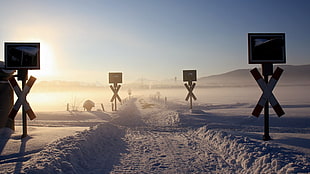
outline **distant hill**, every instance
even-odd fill
[[[238,69],[226,73],[204,77],[199,78],[197,82],[197,87],[234,87],[257,86],[255,81],[250,72],[251,69]],[[310,65],[280,65],[279,67],[283,68],[284,71],[277,85],[284,85],[288,86],[297,85],[310,86]],[[109,84],[101,83],[98,82],[94,83],[89,83],[73,81],[42,81],[35,84],[36,87],[32,90],[37,90],[52,91],[56,90],[60,91],[69,90],[79,90],[87,88],[109,88]],[[144,89],[169,88],[184,88],[183,82],[179,80],[173,78],[164,80],[152,80],[143,78],[131,83],[122,84],[122,88],[140,88]],[[273,68],[275,69],[278,65]],[[256,67],[260,67],[259,65]]]
[[[199,86],[206,86],[210,87],[214,86],[218,87],[219,86],[251,86],[256,85],[256,83],[250,72],[251,69],[240,69],[232,71],[226,73],[204,77],[199,78],[198,83],[199,81]],[[278,85],[310,85],[310,65],[276,65],[275,64],[274,69],[275,70],[277,66],[285,70],[284,71],[278,83]],[[261,69],[258,70],[261,71]]]

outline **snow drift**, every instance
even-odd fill
[[[30,160],[25,163],[24,170],[27,173],[116,173],[124,171],[149,173],[164,173],[169,172],[168,168],[175,167],[177,168],[169,171],[175,172],[182,171],[219,173],[217,172],[236,173],[306,173],[310,171],[310,159],[303,154],[268,142],[256,141],[247,137],[235,136],[229,133],[219,130],[213,129],[209,129],[207,125],[198,128],[194,127],[183,126],[176,122],[183,122],[178,116],[184,114],[180,111],[176,112],[160,105],[143,100],[132,100],[123,106],[113,121],[109,123],[103,123],[88,130],[58,140],[48,145],[41,151],[33,156]],[[184,159],[193,160],[185,163],[191,163],[196,164],[193,166],[183,166],[182,170],[176,169],[184,164]],[[158,162],[165,158],[172,163]],[[191,117],[189,114],[188,119],[183,121],[190,122]],[[168,123],[162,123],[164,119]],[[137,120],[139,124],[134,124]],[[178,158],[174,155],[181,156]],[[148,164],[147,168],[144,164]],[[169,149],[171,153],[167,152]]]
[[[127,145],[123,140],[125,133],[125,129],[109,123],[104,123],[88,130],[60,139],[53,143],[48,145],[44,149],[29,160],[25,166],[24,171],[27,173],[108,173],[113,169],[113,166],[118,164],[122,154],[127,152]],[[302,154],[280,147],[276,147],[266,142],[261,142],[253,141],[246,137],[238,137],[222,131],[208,130],[206,125],[202,127],[194,130],[189,129],[187,133],[193,142],[190,143],[194,150],[194,145],[198,147],[207,147],[213,149],[213,152],[222,157],[226,163],[222,166],[228,165],[232,169],[233,173],[306,173],[310,171],[310,159]],[[199,154],[201,159],[205,158],[204,154]],[[143,154],[141,154],[141,161],[143,158]],[[139,161],[134,161],[134,163],[139,163]],[[140,137],[134,137],[137,139]]]
[[[118,164],[122,153],[128,153],[126,150],[126,144],[122,139],[125,133],[123,129],[109,123],[105,123],[88,130],[84,131],[72,136],[65,137],[47,146],[40,152],[25,164],[24,172],[29,173],[108,173],[112,170],[113,166]],[[208,130],[205,126],[195,130],[188,130],[191,132],[192,144],[200,144],[200,147],[206,147],[211,148],[221,156],[229,166],[233,169],[233,173],[306,173],[310,171],[310,159],[299,153],[290,151],[288,149],[272,146],[267,142],[255,142],[246,137],[237,137],[221,131]],[[204,154],[201,154],[201,158],[204,158]],[[140,157],[142,161],[143,156]],[[139,161],[134,162],[139,163]]]
[[[221,153],[223,157],[229,165],[235,166],[236,170],[236,173],[299,173],[306,173],[310,172],[310,157],[304,157],[303,154],[286,149],[282,147],[278,147],[272,146],[267,142],[258,142],[250,140],[248,137],[237,137],[222,131],[208,130],[206,126],[205,126],[196,130],[197,137],[207,143],[207,144]]]
[[[125,132],[117,126],[108,123],[99,125],[87,130],[80,132],[73,136],[69,136],[58,140],[48,145],[41,151],[34,156],[25,164],[24,171],[27,173],[81,173],[106,173],[112,169],[113,165],[117,163],[120,157],[120,154],[126,151],[124,142],[120,139],[124,136]]]

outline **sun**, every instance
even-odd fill
[[[40,42],[40,70],[33,70],[29,71],[29,74],[33,75],[33,76],[41,78],[48,78],[53,76],[55,72],[54,66],[55,62],[55,60],[52,48],[51,47],[47,42],[41,41]]]

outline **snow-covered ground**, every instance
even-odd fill
[[[37,113],[38,117],[35,121],[29,122],[28,137],[20,141],[21,130],[19,116],[16,122],[16,129],[14,133],[6,129],[1,129],[0,150],[0,163],[1,173],[310,173],[310,105],[308,87],[283,87],[274,92],[287,114],[280,118],[276,117],[270,107],[270,135],[273,140],[269,141],[262,141],[263,127],[263,117],[256,118],[250,115],[256,103],[261,92],[258,88],[211,89],[197,89],[194,93],[198,96],[198,101],[194,101],[193,111],[188,109],[188,103],[184,101],[186,90],[160,90],[161,97],[159,101],[152,96],[158,91],[143,92],[124,103],[117,112],[105,112],[99,111],[89,112],[41,111]],[[169,102],[163,101],[166,96]]]

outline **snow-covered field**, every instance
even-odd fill
[[[276,117],[271,107],[270,130],[271,141],[262,141],[263,129],[263,117],[256,118],[250,115],[261,93],[258,87],[238,88],[198,88],[194,90],[198,100],[194,102],[193,110],[189,110],[188,104],[184,99],[186,95],[186,89],[165,89],[138,91],[133,91],[133,97],[122,105],[117,112],[104,112],[100,111],[86,112],[48,111],[43,109],[37,112],[38,119],[29,122],[28,137],[20,141],[21,129],[20,117],[16,118],[16,131],[12,132],[7,129],[1,129],[0,148],[0,173],[159,173],[310,173],[310,112],[309,87],[280,87],[275,92],[276,97],[282,105],[286,114],[280,118]],[[153,97],[160,92],[160,101]],[[35,101],[32,105],[34,109],[38,105]],[[167,103],[163,100],[167,96]],[[108,107],[108,102],[103,104]]]

